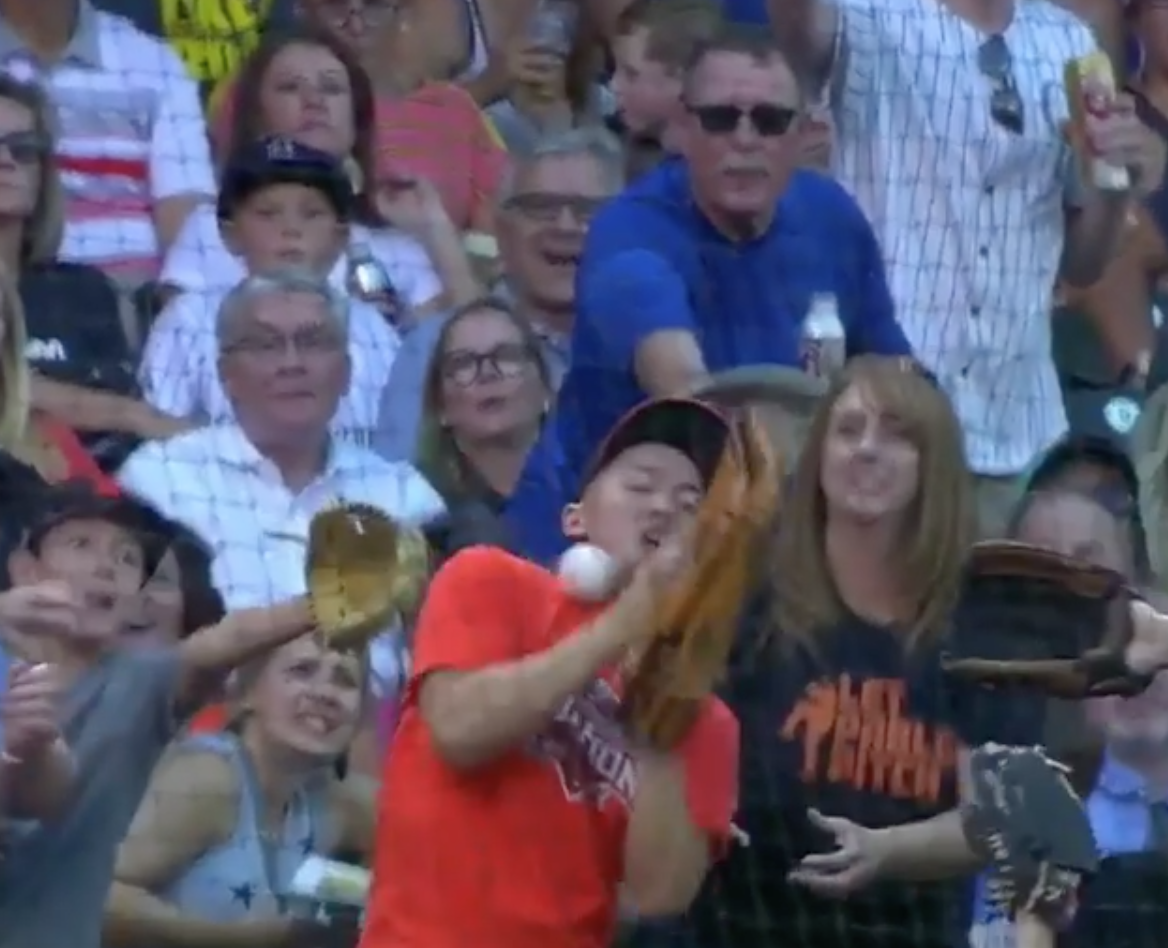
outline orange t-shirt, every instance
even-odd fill
[[[609,948],[614,932],[630,801],[636,789],[636,767],[615,717],[618,699],[611,682],[602,679],[566,702],[544,733],[471,773],[455,771],[437,756],[417,704],[418,685],[427,674],[442,669],[477,669],[543,652],[595,616],[604,606],[571,600],[551,573],[495,548],[477,547],[456,555],[436,576],[418,623],[413,675],[385,766],[379,803],[374,876],[360,948]],[[678,752],[684,763],[691,816],[717,845],[726,840],[737,801],[738,725],[728,708],[711,697]]]

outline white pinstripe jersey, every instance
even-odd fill
[[[840,43],[833,89],[837,129],[833,173],[853,192],[872,222],[885,253],[889,281],[901,323],[918,356],[934,372],[951,397],[964,428],[969,466],[980,474],[1015,475],[1065,431],[1066,420],[1051,354],[1050,318],[1054,285],[1064,241],[1064,206],[1073,163],[1059,127],[1067,114],[1062,78],[1065,61],[1096,48],[1087,26],[1044,0],[1018,0],[1013,22],[1003,34],[1024,108],[1024,131],[1016,135],[990,119],[991,82],[978,68],[978,48],[988,38],[936,0],[841,0]]]

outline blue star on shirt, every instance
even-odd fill
[[[233,900],[240,902],[246,909],[250,910],[253,899],[255,895],[255,887],[250,883],[243,884],[231,887],[231,892]]]

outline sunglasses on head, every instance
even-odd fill
[[[703,131],[713,135],[726,135],[734,133],[745,118],[758,136],[769,138],[782,136],[792,127],[799,115],[799,111],[793,108],[770,104],[757,104],[746,108],[731,104],[689,104],[686,109],[696,117]]]

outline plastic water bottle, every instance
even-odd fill
[[[351,296],[375,306],[393,325],[401,325],[405,314],[401,299],[384,265],[375,257],[367,244],[357,243],[350,247],[347,259],[347,286]]]
[[[574,5],[564,0],[540,0],[528,23],[527,38],[534,45],[558,56],[568,57],[574,43],[578,15],[578,11]]]
[[[829,380],[841,371],[846,359],[846,334],[839,316],[837,300],[834,294],[816,294],[813,298],[809,311],[803,322],[800,352],[801,366],[806,373],[812,376]]]

